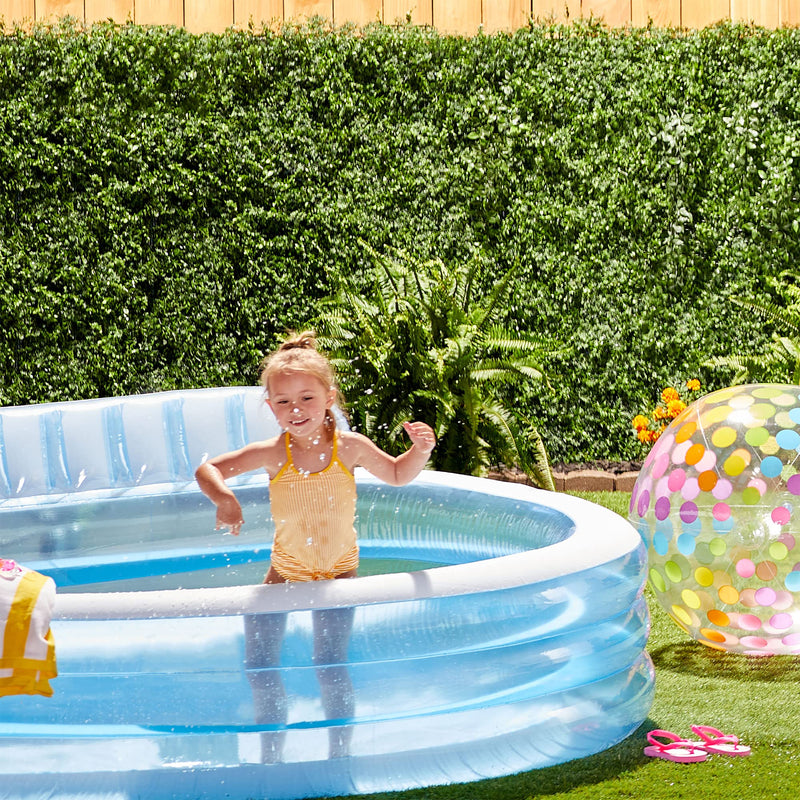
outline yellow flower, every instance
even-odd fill
[[[662,390],[660,399],[652,410],[649,415],[641,413],[635,416],[632,422],[638,441],[644,445],[651,445],[655,443],[673,420],[680,416],[687,407],[688,403],[693,401],[691,393],[699,391],[701,387],[700,381],[696,379],[688,379],[677,384],[678,388],[674,386],[668,386]]]
[[[686,403],[679,399],[672,399],[667,404],[667,410],[670,417],[674,418],[678,416],[686,407]]]
[[[680,396],[676,389],[672,387],[667,387],[662,391],[661,398],[663,402],[668,404],[671,401],[678,400]]]

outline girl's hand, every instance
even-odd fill
[[[225,529],[229,529],[225,532],[235,536],[239,535],[241,527],[244,523],[241,507],[239,503],[233,496],[220,502],[217,507],[216,522],[216,530]]]
[[[411,441],[417,447],[423,452],[427,454],[431,453],[435,446],[436,442],[436,438],[433,429],[425,423],[421,422],[406,422],[403,426]]]

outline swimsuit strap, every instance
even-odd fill
[[[293,461],[291,449],[290,444],[290,433],[286,430],[284,440],[285,446],[285,450],[287,458],[286,464],[283,466],[293,466]]]
[[[334,463],[338,463],[348,474],[352,475],[352,473],[338,457],[338,435],[335,429],[333,435],[331,457],[329,463],[320,473],[327,471]],[[276,478],[290,468],[294,469],[294,466],[290,444],[290,433],[286,431],[284,437],[284,441],[287,460],[278,472]]]
[[[288,430],[285,434],[284,441],[287,460],[285,462],[274,476],[270,476],[269,482],[271,484],[287,472],[291,468],[293,468],[293,463],[290,445],[289,446],[290,436]]]
[[[338,445],[339,435],[337,431],[334,431],[334,440],[332,453],[329,465],[330,468],[336,462],[346,474],[352,478],[354,478],[353,471],[345,465],[338,455]]]

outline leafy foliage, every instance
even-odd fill
[[[375,265],[371,292],[364,291],[364,283],[346,282],[327,305],[318,325],[325,335],[320,341],[331,353],[346,394],[358,398],[354,421],[371,437],[396,453],[401,447],[402,423],[416,418],[432,422],[439,442],[432,458],[434,468],[482,475],[499,462],[523,468],[539,487],[555,489],[544,443],[532,422],[519,410],[504,404],[496,388],[504,384],[514,390],[523,382],[541,386],[545,378],[542,363],[557,349],[538,335],[513,333],[497,322],[498,310],[507,298],[514,271],[509,271],[488,288],[484,266],[478,254],[466,263],[447,265],[438,260],[419,261],[405,255],[392,259],[368,249]]]
[[[246,32],[193,36],[180,29],[101,24],[84,31],[66,26],[0,33],[0,404],[15,404],[183,387],[255,382],[258,361],[285,329],[305,327],[342,279],[373,280],[359,238],[379,252],[405,251],[420,264],[438,257],[446,264],[467,263],[475,251],[487,254],[486,289],[514,269],[508,304],[497,309],[497,323],[521,338],[536,333],[572,346],[548,363],[552,392],[533,381],[495,388],[498,398],[535,422],[554,461],[635,457],[628,420],[674,375],[696,375],[710,391],[724,384],[730,373],[699,367],[709,357],[763,351],[772,332],[729,297],[769,303],[764,282],[799,263],[798,208],[800,180],[800,31],[725,26],[694,32],[647,30],[610,31],[586,21],[571,26],[533,25],[512,35],[453,37],[410,26],[341,31],[313,26],[257,35]]]
[[[800,385],[800,286],[797,282],[798,276],[792,272],[783,272],[779,279],[767,279],[770,286],[782,298],[780,303],[775,301],[761,302],[733,296],[731,302],[746,309],[785,333],[773,332],[767,347],[763,352],[754,352],[711,358],[705,364],[713,368],[727,368],[735,371],[733,382],[786,382]]]

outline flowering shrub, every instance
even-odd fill
[[[632,425],[640,442],[645,445],[651,445],[657,440],[668,425],[673,420],[697,397],[701,387],[700,382],[696,379],[690,379],[679,389],[668,387],[663,390],[659,401],[649,414],[637,414],[632,421]]]

